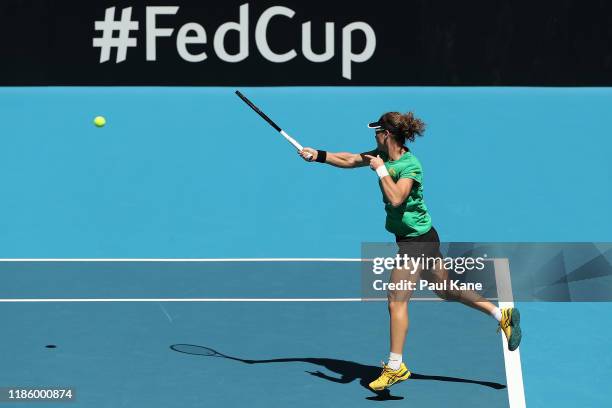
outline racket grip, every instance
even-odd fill
[[[286,140],[294,146],[297,150],[301,152],[303,150],[303,146],[290,136],[283,130],[281,130],[280,133]]]

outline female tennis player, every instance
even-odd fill
[[[439,249],[440,241],[423,198],[423,172],[420,162],[404,143],[414,141],[417,136],[423,136],[426,125],[411,112],[403,115],[397,112],[389,112],[382,115],[378,120],[367,125],[375,131],[376,148],[372,151],[356,154],[343,152],[335,153],[305,147],[299,154],[305,161],[314,161],[342,168],[352,168],[368,166],[377,173],[387,215],[385,228],[395,236],[400,255],[416,258],[423,256],[442,258]],[[368,385],[375,391],[380,391],[409,378],[411,374],[401,359],[409,323],[407,306],[413,290],[404,290],[388,291],[388,307],[390,319],[390,351],[388,363],[383,364],[382,374]],[[510,350],[516,350],[521,340],[520,317],[519,311],[515,308],[500,309],[473,291],[448,289],[435,291],[438,296],[446,300],[455,300],[493,316],[504,333]],[[420,277],[434,283],[446,282],[448,278],[448,271],[438,263],[430,269],[411,270],[398,267],[391,272],[390,282],[410,281],[415,282]]]

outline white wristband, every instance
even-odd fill
[[[380,179],[382,179],[386,176],[389,176],[389,174],[384,164],[376,169],[376,172]]]

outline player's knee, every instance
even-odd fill
[[[451,290],[436,290],[435,292],[437,296],[444,300],[454,300],[458,299],[457,293]]]
[[[447,291],[445,290],[435,290],[434,293],[440,298],[444,300],[447,300]]]
[[[388,309],[390,314],[403,313],[407,310],[407,306],[408,302],[403,300],[399,301],[390,300],[388,303]]]
[[[451,300],[452,298],[452,294],[447,290],[436,290],[435,292],[438,297],[444,300]]]

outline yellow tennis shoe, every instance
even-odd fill
[[[519,346],[522,336],[522,332],[520,326],[520,314],[518,309],[514,308],[502,308],[502,318],[499,324],[498,329],[503,331],[508,343],[508,349],[512,351],[516,350]]]
[[[407,368],[403,362],[398,370],[393,370],[388,366],[383,363],[383,369],[381,375],[375,380],[370,383],[369,386],[372,390],[377,391],[381,391],[397,383],[405,380],[410,377],[411,373]]]

